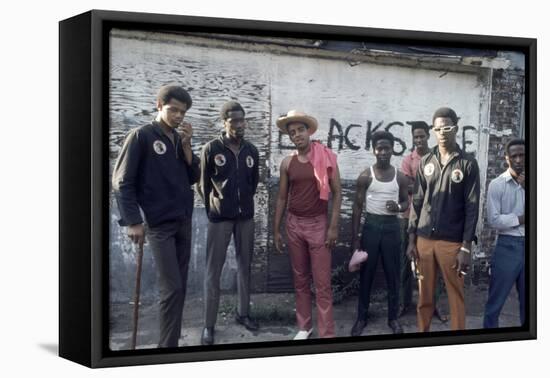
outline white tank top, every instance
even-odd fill
[[[382,215],[396,215],[396,212],[389,212],[386,207],[386,202],[390,200],[396,201],[398,204],[399,192],[399,186],[397,180],[397,170],[394,166],[395,174],[393,180],[389,182],[381,182],[377,180],[372,165],[370,169],[372,180],[366,192],[366,204],[367,213]]]

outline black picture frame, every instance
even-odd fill
[[[536,301],[536,104],[536,39],[364,28],[153,14],[92,10],[59,23],[59,45],[60,184],[59,315],[59,356],[90,367],[102,367],[274,356],[427,346],[535,339],[537,334]],[[431,45],[517,51],[525,55],[525,136],[528,152],[527,178],[527,227],[526,256],[528,293],[526,307],[527,321],[523,327],[420,334],[390,335],[293,342],[288,341],[189,347],[174,349],[156,349],[112,352],[108,346],[108,261],[106,253],[109,249],[108,232],[108,149],[106,141],[109,126],[108,103],[108,34],[112,27],[145,30],[183,30],[196,32],[236,34],[293,38],[364,40],[390,44]]]

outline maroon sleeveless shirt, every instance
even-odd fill
[[[320,200],[320,192],[318,188],[312,164],[310,162],[302,163],[298,159],[296,154],[291,159],[287,170],[290,188],[289,195],[288,211],[294,215],[302,217],[314,217],[328,212],[328,201]]]

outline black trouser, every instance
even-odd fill
[[[409,242],[408,227],[409,219],[407,218],[400,219],[401,231],[402,252],[401,259],[401,302],[403,307],[407,307],[411,305],[412,301],[413,283],[414,279],[413,279],[410,261],[406,254],[407,247]]]
[[[361,239],[361,245],[362,249],[367,251],[368,255],[367,261],[362,264],[360,271],[360,288],[358,306],[358,319],[366,320],[370,301],[371,288],[375,275],[379,257],[381,257],[386,280],[388,295],[388,320],[394,320],[398,318],[400,274],[401,242],[399,221],[397,217],[392,215],[376,215],[368,213],[363,228]]]
[[[160,330],[159,347],[177,347],[181,332],[182,314],[186,292],[188,269],[191,251],[191,218],[186,218],[180,221],[168,222],[155,227],[148,227],[147,236],[153,255],[156,267],[160,297]]]
[[[224,264],[226,259],[227,251],[232,235],[234,239],[236,258],[238,267],[237,278],[238,307],[237,311],[239,316],[249,316],[250,294],[250,275],[251,263],[254,247],[254,221],[252,218],[243,220],[231,220],[219,222],[209,222],[207,238],[206,259],[206,269],[204,285],[205,321],[205,327],[210,328],[215,326],[217,318],[220,296],[220,280]]]

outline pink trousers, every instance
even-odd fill
[[[286,227],[289,251],[293,273],[296,302],[296,312],[297,324],[300,330],[308,330],[312,328],[312,295],[311,284],[312,278],[315,286],[318,330],[319,336],[324,338],[335,337],[333,313],[331,279],[331,252],[325,245],[327,226],[327,215],[323,214],[315,217],[300,217],[289,213],[286,222]]]

